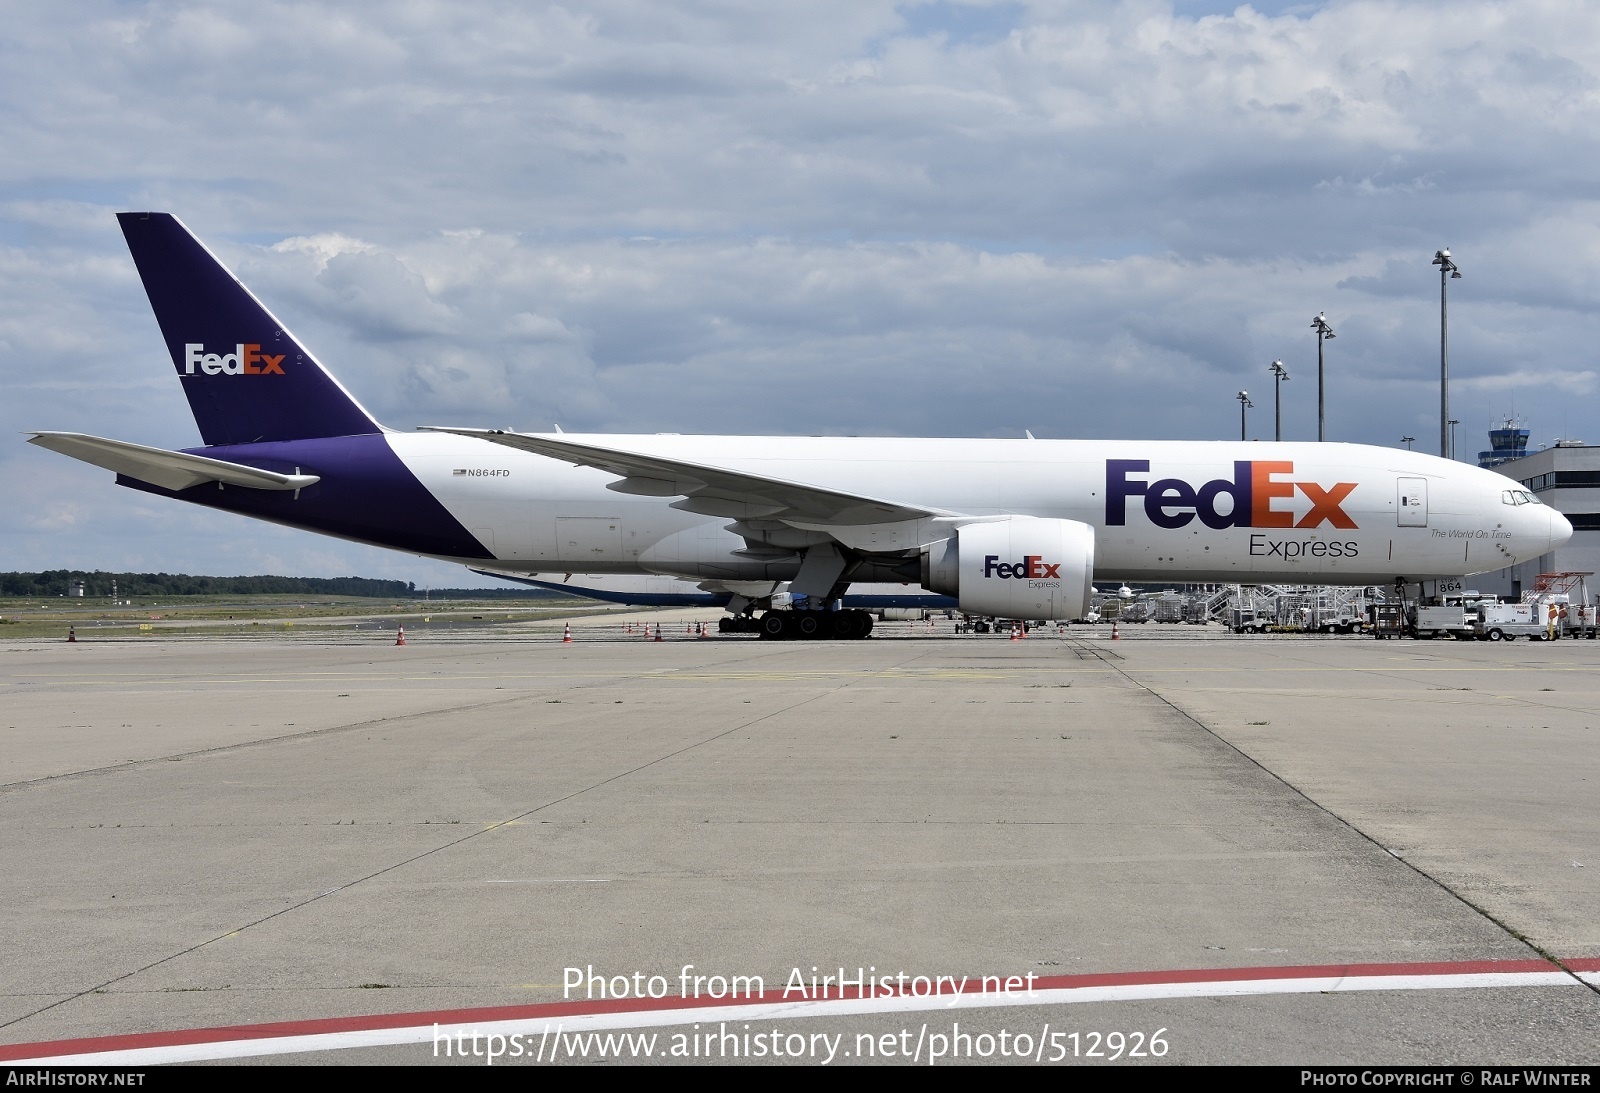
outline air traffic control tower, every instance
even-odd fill
[[[1502,426],[1489,431],[1491,450],[1478,452],[1478,464],[1479,468],[1494,469],[1503,464],[1526,456],[1530,430],[1522,427],[1513,419],[1508,418]]]

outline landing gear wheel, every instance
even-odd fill
[[[837,639],[846,640],[858,637],[862,629],[861,622],[854,610],[843,610],[832,613],[829,619],[829,626],[830,636]]]
[[[800,614],[794,625],[795,636],[805,639],[812,639],[818,637],[823,631],[821,621],[815,612],[805,612]]]
[[[760,632],[762,639],[781,640],[789,636],[786,631],[790,628],[786,625],[787,620],[785,613],[777,612],[767,612],[760,621]]]

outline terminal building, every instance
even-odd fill
[[[1472,583],[1479,591],[1499,594],[1503,599],[1520,600],[1523,593],[1533,591],[1538,573],[1600,573],[1600,446],[1589,446],[1578,440],[1557,440],[1553,445],[1531,452],[1527,451],[1529,431],[1508,422],[1503,428],[1490,431],[1491,450],[1479,453],[1479,466],[1493,469],[1515,480],[1567,517],[1575,530],[1571,539],[1557,550],[1530,561],[1472,578]],[[1594,582],[1590,582],[1591,595],[1596,589]]]

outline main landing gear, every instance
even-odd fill
[[[759,619],[749,616],[727,617],[719,621],[719,631],[725,633],[757,632],[762,639],[773,640],[822,639],[847,640],[866,638],[871,631],[874,623],[872,615],[865,611],[852,609],[836,611],[767,611]]]

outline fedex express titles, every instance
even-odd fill
[[[1126,526],[1128,500],[1140,496],[1146,518],[1155,526],[1170,530],[1182,528],[1196,520],[1217,531],[1231,527],[1316,529],[1325,524],[1337,529],[1358,530],[1358,525],[1341,507],[1357,483],[1338,483],[1326,488],[1316,482],[1281,480],[1295,473],[1293,460],[1235,461],[1233,479],[1218,478],[1196,487],[1181,478],[1168,478],[1152,481],[1129,476],[1149,473],[1150,460],[1108,459],[1106,469],[1106,524],[1110,527]],[[1284,541],[1259,534],[1251,536],[1250,555],[1261,557],[1276,556],[1287,560],[1307,555],[1333,558],[1358,556],[1358,543],[1348,540]],[[1275,501],[1292,498],[1298,493],[1311,503],[1308,511],[1297,520],[1293,513],[1273,507]],[[1226,511],[1220,511],[1218,500],[1228,497]]]

